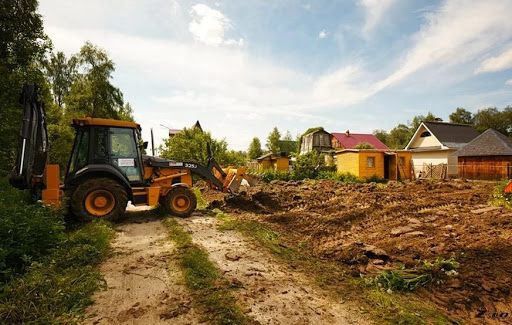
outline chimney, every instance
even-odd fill
[[[350,135],[350,131],[348,130],[347,129],[345,133],[348,138]]]

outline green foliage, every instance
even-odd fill
[[[248,158],[252,160],[262,156],[263,152],[259,138],[255,137],[254,137],[251,142],[248,149]]]
[[[324,166],[325,160],[323,155],[318,153],[318,152],[314,150],[307,153],[298,156],[293,166],[293,179],[307,179],[305,178],[315,179],[318,174],[319,169]]]
[[[220,164],[225,166],[230,165],[239,166],[244,164],[246,159],[246,154],[242,152],[230,150],[227,149],[227,143],[224,139],[220,140],[214,139],[209,132],[202,131],[198,128],[185,128],[183,131],[166,140],[159,150],[162,157],[179,161],[191,161],[206,165],[207,163],[207,143],[210,143],[213,156]]]
[[[482,132],[490,128],[492,128],[508,136],[512,135],[512,106],[508,106],[501,110],[494,107],[480,110],[474,115],[474,124],[477,131]]]
[[[275,180],[289,181],[289,180],[293,179],[292,175],[290,172],[284,171],[279,171],[270,169],[264,171],[260,174],[261,179],[265,182],[269,182]]]
[[[50,54],[49,59],[44,61],[43,64],[45,70],[45,74],[51,87],[54,101],[58,107],[63,108],[64,104],[64,99],[69,93],[70,88],[77,75],[77,58],[74,56],[69,59],[66,57],[64,53],[59,51],[59,52]]]
[[[76,321],[78,313],[82,311],[92,302],[90,297],[102,284],[102,278],[95,266],[102,260],[108,251],[110,239],[114,236],[112,229],[104,223],[98,222],[89,224],[82,228],[64,235],[65,239],[39,262],[34,262],[23,276],[17,277],[7,284],[0,293],[0,322],[11,323],[71,323]]]
[[[493,205],[500,206],[510,209],[512,209],[512,193],[505,193],[504,190],[507,185],[508,185],[508,181],[503,181],[498,183],[495,187],[491,198],[491,202]]]
[[[317,176],[317,179],[326,179],[333,180],[345,183],[358,183],[363,181],[358,178],[358,177],[352,174],[347,172],[345,173],[339,173],[335,171],[320,171]]]
[[[473,124],[473,114],[463,108],[458,107],[454,112],[449,115],[449,119],[451,123],[466,124]]]
[[[458,274],[456,270],[460,266],[459,263],[452,258],[448,259],[438,258],[433,262],[423,261],[419,267],[415,269],[402,269],[382,272],[374,278],[369,280],[368,283],[375,285],[384,290],[399,291],[413,291],[420,287],[424,287],[433,284],[442,284],[449,276],[455,276]]]
[[[194,298],[204,310],[204,314],[213,324],[242,324],[251,323],[251,319],[242,312],[235,299],[231,291],[233,290],[232,286],[224,277],[216,265],[210,260],[207,252],[202,248],[192,242],[192,238],[189,233],[182,228],[175,219],[167,218],[165,223],[169,230],[171,238],[177,244],[179,263],[185,278],[185,282],[187,286],[192,292]]]
[[[353,148],[356,149],[375,149],[375,148],[372,144],[365,142],[363,142],[358,144]]]
[[[0,239],[0,281],[0,285],[9,281],[12,277],[25,271],[29,267],[32,262],[38,261],[52,250],[61,244],[64,239],[64,233],[63,218],[55,211],[37,204],[29,205],[26,193],[16,190],[9,185],[6,179],[2,178],[0,181]]]
[[[37,12],[38,2],[34,0],[21,1],[17,0],[0,1],[0,119],[1,123],[0,134],[0,170],[10,171],[14,163],[19,130],[18,124],[21,119],[21,112],[18,101],[23,84],[31,82],[44,83],[44,78],[39,68],[39,63],[51,45],[43,30],[43,23],[41,17]],[[43,98],[50,94],[43,89]]]
[[[269,151],[273,153],[278,154],[280,151],[279,140],[280,142],[281,135],[277,127],[274,127],[270,134],[268,135],[267,140],[266,146]]]

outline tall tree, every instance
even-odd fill
[[[51,53],[49,59],[44,63],[45,70],[45,74],[51,86],[54,101],[61,109],[64,105],[64,99],[67,95],[73,82],[76,77],[77,71],[77,61],[75,57],[68,59],[63,52],[59,52],[55,53]]]
[[[18,101],[23,83],[37,83],[41,85],[43,98],[47,93],[43,75],[39,64],[50,46],[50,42],[44,32],[41,16],[37,13],[38,0],[2,0],[0,4],[0,121],[0,170],[11,170],[15,157],[19,124],[21,120],[21,110]]]
[[[281,137],[281,135],[277,127],[274,127],[267,139],[267,141],[266,146],[269,151],[273,153],[279,153],[280,151],[279,141]]]
[[[255,137],[254,137],[251,142],[248,149],[248,155],[249,159],[255,159],[259,157],[263,154],[263,152],[259,138]]]
[[[492,128],[506,135],[512,135],[512,108],[508,107],[501,111],[494,107],[480,110],[474,115],[474,124],[477,131],[482,132],[488,129],[488,128]]]
[[[233,151],[228,151],[227,147],[227,143],[224,139],[220,140],[214,139],[209,132],[203,131],[198,128],[185,128],[183,131],[166,140],[159,150],[162,157],[163,157],[180,161],[193,161],[205,165],[207,162],[207,143],[210,143],[213,156],[221,165],[238,165],[243,158],[240,157],[246,154]]]
[[[458,107],[454,112],[449,115],[449,119],[451,123],[468,124],[473,124],[473,114],[465,109],[460,107]]]
[[[76,56],[76,61],[78,64],[78,75],[71,87],[65,103],[69,106],[70,110],[79,114],[97,117],[120,119],[124,104],[123,95],[121,91],[111,83],[112,75],[115,69],[114,63],[108,56],[106,52],[87,41]]]
[[[442,119],[441,119],[430,112],[428,112],[427,115],[420,115],[414,116],[412,120],[409,124],[410,127],[412,131],[411,133],[415,133],[413,132],[418,128],[421,123],[421,122],[438,121],[442,121]]]

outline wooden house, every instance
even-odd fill
[[[480,135],[470,142],[457,152],[458,160],[458,166],[459,176],[463,178],[485,180],[493,180],[510,179],[512,175],[512,140],[508,137],[493,129],[488,129]]]
[[[289,171],[290,161],[290,157],[284,154],[282,155],[277,155],[270,153],[268,153],[256,159],[258,165],[258,169],[261,170]]]
[[[440,177],[456,177],[458,172],[456,151],[460,149],[479,135],[479,134],[471,125],[448,123],[436,121],[430,122],[422,122],[405,148],[412,152],[412,159],[414,170],[416,176],[432,174],[433,166],[439,166],[443,171],[439,173]]]
[[[413,177],[412,172],[411,163],[412,154],[407,151],[391,151],[371,149],[346,149],[335,152],[337,173],[350,173],[358,177],[363,178],[378,177],[393,180],[399,180],[410,179]]]
[[[326,131],[322,128],[317,128],[312,131],[303,135],[301,138],[300,154],[308,153],[309,152],[315,150],[319,152],[327,152],[332,150],[331,140],[332,136],[329,132]]]

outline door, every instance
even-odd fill
[[[134,130],[129,128],[120,128],[110,127],[110,154],[111,163],[119,168],[126,176],[130,182],[135,183],[142,181],[142,170],[138,152],[137,143],[136,145]]]

